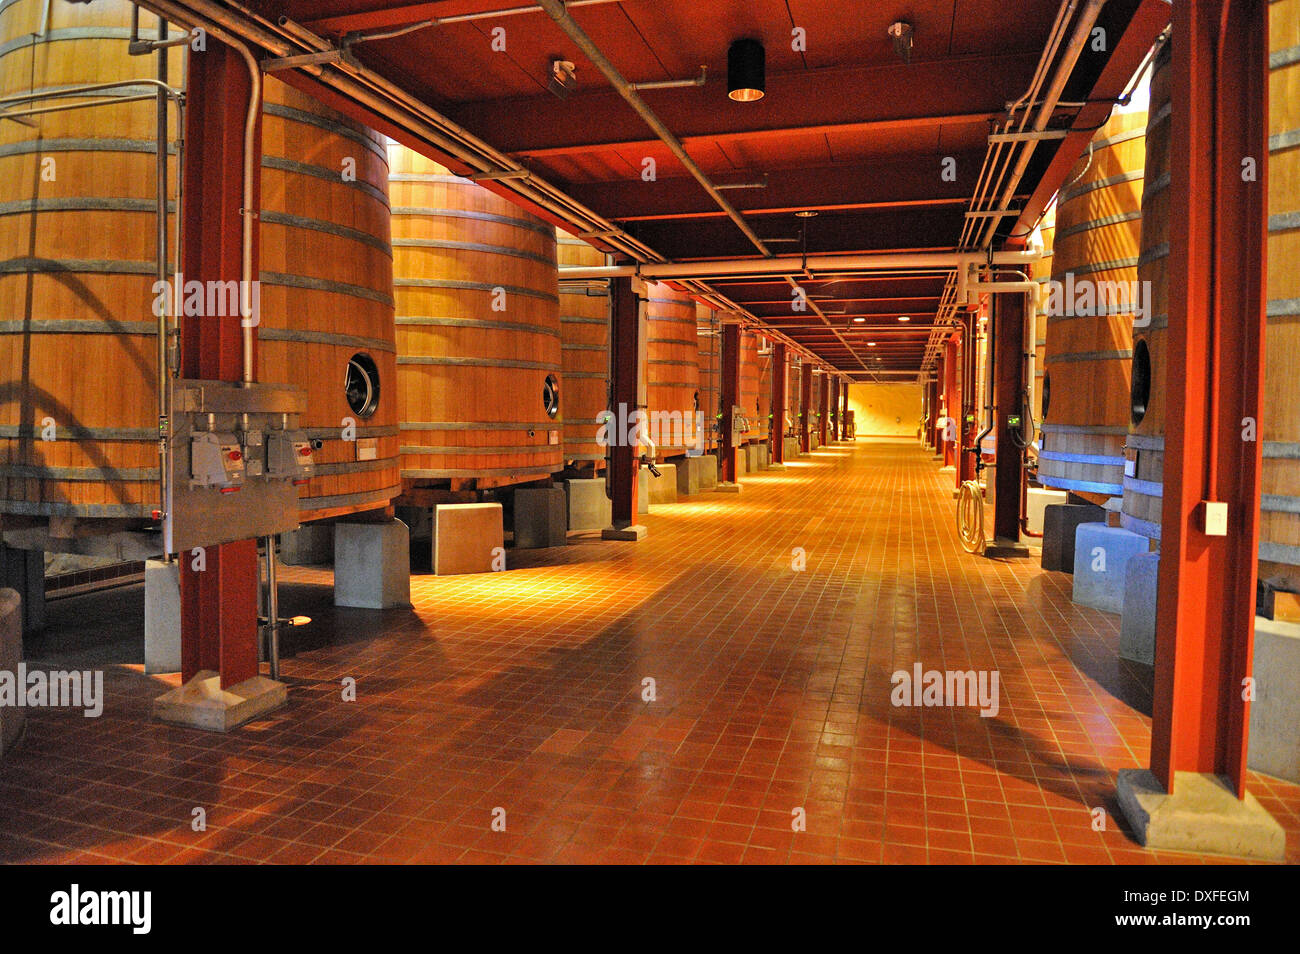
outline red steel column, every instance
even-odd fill
[[[975,479],[975,464],[978,453],[967,453],[966,448],[971,447],[978,433],[977,392],[977,367],[979,350],[977,346],[978,320],[982,310],[966,312],[963,317],[966,327],[965,347],[961,358],[960,400],[956,475],[955,486],[959,488],[963,482]]]
[[[799,433],[800,449],[802,453],[809,453],[811,449],[810,434],[810,421],[812,394],[812,365],[806,361],[801,366]]]
[[[1166,435],[1151,754],[1151,769],[1169,791],[1179,770],[1225,776],[1243,798],[1249,706],[1243,699],[1243,680],[1251,674],[1260,496],[1261,442],[1243,439],[1243,419],[1260,420],[1265,312],[1268,13],[1265,0],[1229,0],[1223,3],[1177,3],[1172,14],[1172,141],[1179,145],[1171,153],[1168,369]],[[1205,535],[1203,500],[1227,503],[1227,535]],[[1243,181],[1243,160],[1254,159],[1255,181]]]
[[[722,433],[720,443],[720,476],[722,481],[733,483],[736,479],[736,448],[733,429],[734,407],[739,403],[740,385],[740,326],[735,323],[727,323],[722,326],[721,345],[721,375],[720,388],[722,408]]]
[[[830,390],[829,411],[829,441],[835,441],[839,439],[839,417],[840,389],[841,383],[838,376],[831,376],[829,383]]]
[[[927,429],[926,447],[932,450],[937,449],[936,427],[939,415],[938,411],[939,405],[939,381],[942,374],[942,360],[927,386],[928,396]]]
[[[241,279],[244,135],[251,80],[244,60],[230,48],[213,41],[206,52],[189,54],[189,86],[185,116],[186,160],[183,171],[184,205],[181,233],[184,281],[237,281]],[[205,548],[205,570],[194,572],[192,554],[180,553],[182,676],[187,681],[201,670],[219,671],[223,689],[258,675],[257,542],[248,540]],[[239,381],[242,370],[242,333],[240,316],[181,318],[181,372],[187,378]],[[257,232],[254,228],[253,275],[258,275]]]
[[[1024,386],[1024,335],[1026,296],[1022,293],[1001,293],[996,296],[996,331],[995,380],[990,386],[994,387],[996,454],[993,527],[995,536],[1014,540],[1019,540],[1022,469],[1023,452],[1011,439],[1012,430],[1008,425],[1008,416],[1021,414],[1021,402]]]
[[[644,401],[640,400],[641,382],[640,300],[634,291],[631,278],[616,278],[611,280],[611,331],[610,338],[612,353],[611,408],[620,427],[638,410],[643,410]],[[613,440],[610,451],[609,472],[612,526],[618,530],[637,524],[638,510],[637,496],[639,463],[637,441],[625,441],[626,433]]]
[[[772,363],[772,386],[771,409],[772,418],[771,433],[771,448],[770,459],[773,464],[783,464],[785,460],[784,455],[785,419],[787,411],[787,344],[776,342],[773,346]]]
[[[956,466],[959,440],[961,431],[961,395],[958,375],[960,362],[960,334],[955,334],[946,341],[944,364],[945,379],[944,386],[945,426],[943,432],[943,446],[944,466]]]
[[[819,411],[818,434],[819,443],[824,446],[828,443],[828,436],[830,385],[830,378],[823,373],[819,393]]]

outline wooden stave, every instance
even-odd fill
[[[645,303],[647,346],[646,350],[647,410],[653,423],[657,414],[681,415],[682,423],[682,440],[676,443],[668,439],[671,435],[665,432],[659,434],[660,443],[656,450],[661,460],[681,456],[695,447],[696,397],[699,391],[698,356],[698,337],[696,329],[696,303],[690,296],[664,283],[648,283]],[[702,394],[699,409],[704,411]]]

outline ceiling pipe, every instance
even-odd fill
[[[1104,5],[1107,0],[1088,0],[1076,24],[1073,32],[1042,101],[1031,131],[1039,134],[1045,130],[1060,101],[1064,88],[1070,77]],[[1031,138],[1025,142],[1009,179],[1006,183],[998,207],[999,211],[1008,209],[1038,144],[1039,140]],[[999,219],[990,220],[979,245],[983,247],[992,242]]]
[[[729,202],[688,154],[680,141],[658,118],[633,87],[620,73],[567,11],[563,0],[540,0],[539,4],[599,70],[622,97],[654,132],[699,183],[721,209],[726,213],[761,254],[769,258],[772,253],[748,224],[741,213]]]
[[[804,272],[840,272],[854,270],[868,271],[891,269],[946,271],[964,271],[975,264],[1018,265],[1033,263],[1042,257],[1038,250],[997,252],[992,254],[944,252],[932,253],[890,253],[855,255],[828,255],[759,259],[610,266],[578,266],[559,269],[562,280],[611,278],[639,276],[644,279],[661,281],[687,278],[712,279],[755,277],[786,277]]]

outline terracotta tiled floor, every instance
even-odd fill
[[[140,673],[140,587],[51,603],[53,633],[28,649],[38,660],[106,665],[107,710],[99,720],[56,709],[35,712],[25,746],[0,768],[0,858],[11,861],[272,862],[449,861],[476,862],[1182,862],[1214,859],[1146,852],[1123,831],[1114,800],[1116,770],[1147,763],[1149,673],[1117,662],[1117,618],[1071,604],[1068,576],[1042,572],[1031,559],[989,561],[965,555],[955,540],[950,480],[912,443],[863,442],[826,448],[778,473],[752,475],[740,495],[706,494],[644,517],[651,533],[639,544],[578,540],[565,550],[511,552],[509,573],[413,580],[414,611],[334,610],[326,570],[287,569],[284,608],[313,617],[284,666],[291,703],[272,717],[225,738],[150,722],[149,703],[165,685]],[[890,676],[918,661],[927,669],[997,669],[1001,680],[1001,711],[987,720],[971,708],[894,708]],[[1300,860],[1300,787],[1254,776],[1251,789],[1288,830],[1289,860]],[[343,678],[357,680],[356,702],[341,700]],[[1091,808],[1107,812],[1106,831],[1093,831]],[[197,807],[206,811],[206,833],[190,827]],[[806,552],[806,570],[791,569],[794,548]],[[806,815],[806,831],[791,831],[795,808]],[[655,701],[643,701],[646,679],[654,679]],[[497,809],[504,810],[505,831],[491,828]]]

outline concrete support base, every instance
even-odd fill
[[[22,610],[20,593],[11,588],[2,588],[0,592],[0,671],[9,672],[16,683],[19,664],[23,658],[22,635]],[[0,757],[18,744],[24,732],[26,712],[25,708],[5,706],[0,708]]]
[[[742,449],[745,460],[746,473],[753,473],[762,469],[762,465],[760,445],[754,443],[744,444]]]
[[[39,632],[44,628],[46,615],[45,592],[44,587],[45,563],[43,551],[18,549],[0,544],[0,586],[12,588],[19,594],[21,602],[20,609],[22,616],[22,633],[27,635]]]
[[[1295,690],[1300,684],[1300,624],[1256,617],[1253,672],[1256,682],[1256,700],[1251,704],[1248,755],[1248,768],[1300,783],[1300,695]]]
[[[439,504],[434,509],[433,518],[432,563],[435,575],[456,575],[489,572],[494,571],[494,560],[497,567],[504,567],[504,527],[502,506],[498,503],[477,503],[473,504]]]
[[[334,554],[334,526],[328,523],[307,523],[294,530],[280,535],[280,563],[287,565],[320,565],[332,563]]]
[[[1105,510],[1093,505],[1053,504],[1045,507],[1044,516],[1041,565],[1043,569],[1070,573],[1074,573],[1075,532],[1079,524],[1089,522],[1101,522],[1105,520]],[[953,468],[943,468],[945,472]]]
[[[1065,491],[1052,490],[1040,488],[1029,488],[1026,493],[1026,519],[1027,528],[1030,533],[1042,535],[1044,531],[1045,508],[1050,505],[1063,505],[1067,503],[1068,495]]]
[[[145,564],[145,626],[144,641],[145,673],[150,674],[179,672],[182,668],[181,655],[181,609],[179,583],[179,561],[148,560]]]
[[[1149,542],[1147,538],[1122,528],[1096,523],[1086,523],[1078,525],[1075,538],[1074,573],[1072,596],[1073,602],[1118,615],[1122,612],[1127,566],[1133,556],[1148,552]]]
[[[611,503],[606,493],[606,482],[604,478],[574,479],[565,482],[568,512],[568,530],[573,531],[583,531],[600,530],[611,524]]]
[[[716,486],[718,477],[718,457],[713,452],[694,459],[699,461],[699,487],[701,491],[713,490]]]
[[[1218,854],[1256,859],[1283,860],[1285,848],[1285,832],[1251,794],[1239,800],[1222,779],[1215,776],[1189,772],[1175,773],[1173,795],[1165,792],[1152,772],[1145,769],[1123,769],[1118,775],[1118,800],[1121,809],[1141,844],[1149,848]]]
[[[767,470],[776,471],[786,471],[785,463],[781,462],[779,463],[769,463],[766,467]]]
[[[1119,646],[1119,657],[1148,665],[1153,665],[1155,644],[1157,581],[1160,554],[1155,551],[1135,554],[1128,562],[1125,574]]]
[[[770,446],[765,442],[758,445],[759,463],[759,469],[768,469],[770,466]]]
[[[518,548],[546,548],[566,545],[568,524],[566,493],[562,487],[546,488],[521,488],[514,492],[514,545]]]
[[[737,481],[749,472],[747,456],[743,448],[737,448],[735,458],[736,462],[735,469],[735,477]]]
[[[677,465],[673,463],[659,463],[655,465],[660,472],[660,477],[655,477],[647,467],[642,467],[639,476],[639,485],[643,486],[648,489],[648,501],[651,505],[676,503],[678,491]]]
[[[287,686],[259,675],[224,690],[220,688],[220,674],[209,670],[202,670],[186,683],[155,699],[153,707],[153,718],[167,723],[217,732],[227,732],[285,704],[287,700]]]
[[[701,472],[703,457],[688,457],[679,461],[675,469],[676,484],[678,497],[698,494],[700,489]]]
[[[716,492],[727,493],[732,493],[739,494],[742,488],[740,483],[720,481],[715,488]]]
[[[335,525],[335,542],[334,601],[336,606],[377,609],[410,606],[409,530],[403,522],[395,519],[387,522],[367,523],[339,523]]]
[[[784,439],[784,457],[786,461],[795,460],[800,456],[799,442],[797,438],[786,437]]]
[[[611,526],[604,529],[601,535],[603,540],[634,542],[638,542],[646,537],[648,530],[644,525],[637,524],[619,528]]]

